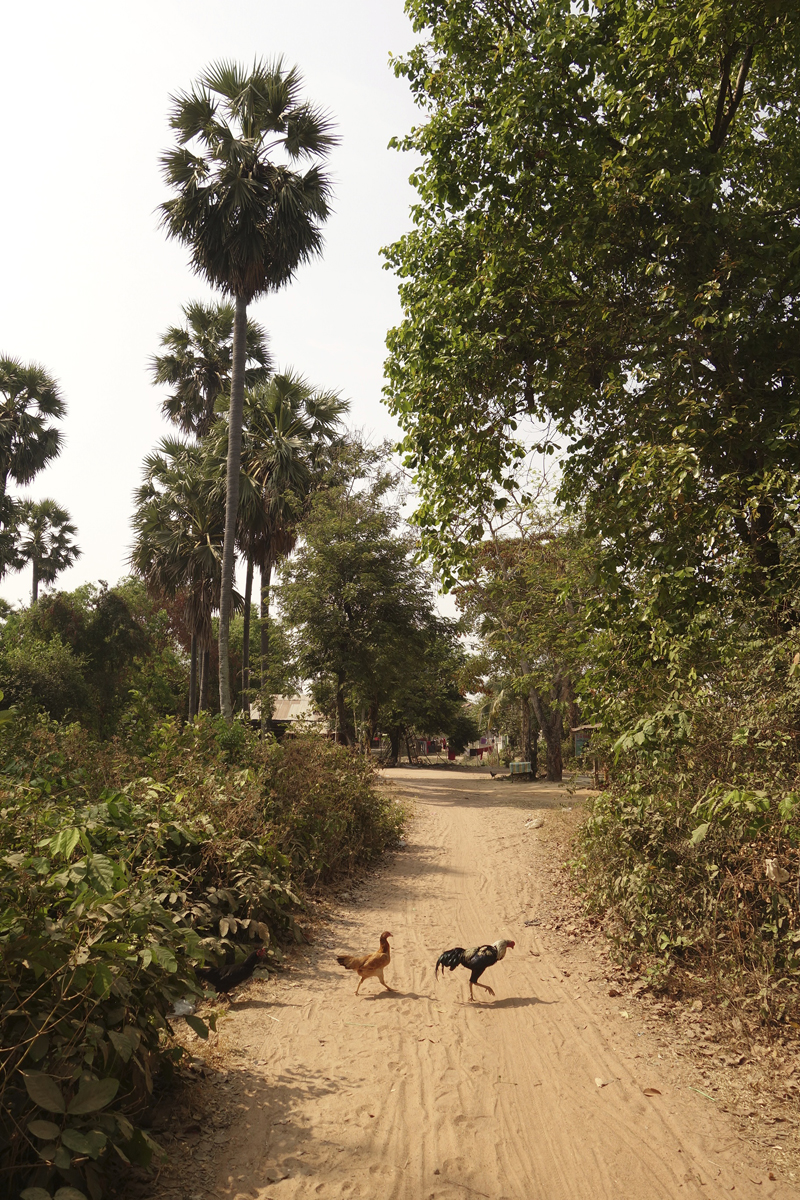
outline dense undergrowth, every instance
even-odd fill
[[[153,1076],[178,1062],[182,1052],[171,1036],[170,1017],[175,999],[200,991],[192,967],[202,961],[240,958],[259,942],[270,946],[267,962],[275,963],[286,940],[302,936],[296,923],[304,890],[355,868],[397,840],[402,810],[376,788],[370,764],[318,738],[262,742],[248,730],[208,717],[189,727],[167,720],[149,732],[139,727],[133,743],[97,742],[80,726],[63,727],[48,720],[8,723],[0,729],[0,956],[0,1192],[27,1200],[101,1198],[107,1156],[145,1164],[158,1149],[136,1122],[153,1086]],[[188,1017],[196,1032],[208,1036],[204,1022]]]
[[[750,1031],[763,1026],[795,1036],[800,1026],[800,697],[794,639],[745,646],[718,671],[656,713],[643,718],[607,750],[613,766],[611,787],[591,803],[574,867],[590,909],[604,916],[607,929],[625,957],[641,963],[656,987],[699,996],[703,991],[718,998],[737,1024]]]

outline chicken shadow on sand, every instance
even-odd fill
[[[409,999],[414,1000],[427,1000],[433,1002],[437,997],[430,995],[424,995],[412,992],[405,992],[394,988],[390,991],[386,991],[366,993],[362,993],[360,998],[375,1001],[386,1000],[384,1001]]]
[[[536,1005],[548,1005],[560,1003],[556,1001],[546,1001],[534,996],[526,997],[509,997],[497,1000],[459,1001],[460,1007],[468,1010],[477,1009],[495,1010],[500,1009],[516,1009]]]

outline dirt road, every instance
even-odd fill
[[[543,909],[540,832],[525,823],[541,813],[549,824],[573,798],[549,784],[520,785],[434,770],[397,770],[391,779],[417,802],[407,846],[363,888],[342,901],[341,913],[287,974],[256,984],[224,1022],[219,1045],[231,1068],[218,1087],[220,1122],[233,1122],[214,1136],[207,1128],[204,1185],[194,1195],[265,1200],[360,1197],[376,1200],[665,1200],[675,1197],[797,1197],[789,1179],[770,1180],[709,1096],[677,1086],[650,1033],[613,1001],[577,942],[568,953],[533,924]],[[435,983],[432,966],[442,949],[501,938],[515,938],[517,947],[483,977],[496,991],[496,999],[469,1004],[466,971],[460,969]],[[335,953],[372,950],[382,929],[392,931],[391,995],[369,980],[355,997],[356,976],[337,967]]]

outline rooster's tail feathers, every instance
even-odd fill
[[[347,969],[353,969],[356,960],[351,956],[347,955],[337,956],[337,961],[339,964]]]
[[[452,971],[463,963],[464,948],[460,947],[456,947],[442,953],[437,961],[435,973],[437,979],[440,967],[443,973],[447,967]]]

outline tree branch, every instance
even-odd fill
[[[720,84],[714,128],[711,137],[711,148],[716,153],[721,149],[741,101],[752,62],[755,47],[751,44],[745,48],[738,74],[735,89],[731,88],[730,71],[737,46],[733,46],[722,60]],[[726,100],[729,96],[730,99],[726,110]]]

